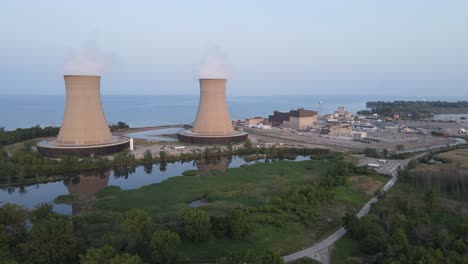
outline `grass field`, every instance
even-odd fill
[[[459,150],[454,150],[436,155],[445,160],[447,160],[454,165],[458,165],[461,169],[468,170],[468,149],[457,149]]]
[[[132,208],[141,208],[147,211],[157,223],[164,224],[179,219],[183,211],[187,209],[190,202],[203,197],[209,201],[208,205],[200,207],[211,215],[221,214],[235,207],[250,208],[255,208],[266,204],[279,195],[288,187],[295,186],[302,186],[308,184],[318,186],[320,180],[336,162],[332,160],[328,161],[309,160],[300,162],[282,161],[277,162],[244,166],[237,168],[229,169],[225,172],[216,172],[211,176],[203,176],[199,177],[189,176],[173,177],[161,183],[146,186],[136,190],[127,190],[123,191],[116,187],[111,186],[104,189],[97,195],[98,199],[92,204],[95,211],[124,213]],[[387,179],[381,176],[352,175],[345,185],[332,188],[334,199],[320,204],[316,209],[318,216],[313,225],[307,226],[299,222],[288,222],[282,227],[256,223],[254,231],[246,240],[214,239],[201,243],[183,242],[180,260],[186,262],[208,262],[233,251],[250,250],[256,252],[263,252],[268,249],[273,250],[282,255],[296,251],[312,244],[328,234],[340,225],[341,219],[346,212],[357,212],[373,193],[375,189],[381,188]],[[261,218],[260,213],[254,214],[253,218]]]

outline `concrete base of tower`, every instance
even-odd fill
[[[81,157],[98,156],[107,155],[129,149],[130,145],[128,138],[118,137],[114,137],[112,141],[104,144],[86,145],[66,145],[58,144],[55,140],[47,140],[39,142],[36,146],[39,153],[47,157],[56,158],[65,155],[77,156]]]
[[[221,145],[234,144],[238,143],[243,142],[247,139],[249,133],[243,132],[236,132],[231,134],[223,135],[205,135],[193,133],[191,130],[185,130],[178,133],[178,138],[180,142],[188,143],[193,144],[216,144]]]

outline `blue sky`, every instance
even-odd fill
[[[207,1],[203,0],[171,1],[96,1],[2,0],[0,6],[0,94],[64,94],[62,71],[65,60],[91,42],[96,44],[100,51],[111,57],[111,63],[102,80],[102,93],[107,94],[198,94],[196,71],[203,58],[213,49],[222,50],[232,68],[228,89],[230,95],[348,94],[379,95],[455,95],[466,96],[468,92],[468,1],[403,0],[281,1],[242,1]]]

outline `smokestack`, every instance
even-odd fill
[[[199,79],[200,87],[200,97],[199,106],[193,129],[192,128],[193,133],[205,135],[221,135],[232,134],[234,131],[229,114],[226,101],[226,79]]]
[[[106,122],[101,103],[100,88],[100,76],[80,75],[65,75],[66,95],[66,106],[61,128],[58,136],[56,142],[62,145],[81,145],[104,144],[112,141],[113,137]]]

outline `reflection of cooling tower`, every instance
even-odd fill
[[[112,135],[105,119],[101,104],[100,89],[100,76],[73,76],[67,75],[64,77],[66,86],[66,107],[61,129],[57,138],[57,143],[65,145],[82,145],[107,143],[113,140]]]
[[[198,111],[192,131],[194,133],[206,135],[221,135],[232,134],[234,131],[228,111],[226,100],[226,79],[200,79],[200,98]]]
[[[207,158],[195,161],[198,169],[201,176],[207,176],[211,175],[212,171],[219,171],[224,172],[229,168],[229,164],[230,164],[232,160],[232,159],[231,155],[227,157],[219,157]]]
[[[179,133],[179,140],[183,142],[205,144],[226,144],[232,142],[239,142],[244,141],[247,137],[247,133],[240,133],[234,130],[229,114],[226,101],[226,79],[200,79],[200,97],[197,115],[192,130],[187,130]]]
[[[83,156],[110,154],[128,148],[129,143],[127,139],[113,137],[106,122],[101,103],[100,88],[100,76],[70,75],[65,75],[66,95],[66,103],[62,126],[56,140],[38,142],[37,147],[40,153],[47,156],[56,157],[65,154]]]
[[[100,175],[90,176],[81,175],[77,176],[79,181],[75,183],[71,180],[67,187],[70,194],[74,194],[78,196],[78,200],[72,204],[72,215],[75,216],[79,215],[83,206],[85,206],[91,202],[93,197],[98,191],[107,186],[109,181],[110,171],[108,171]]]

